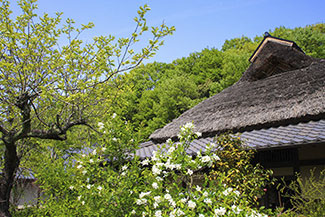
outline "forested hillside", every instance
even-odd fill
[[[135,127],[145,140],[155,130],[163,126],[190,108],[207,98],[221,91],[236,82],[249,65],[249,58],[263,38],[262,34],[252,39],[244,36],[225,41],[221,49],[212,48],[210,49],[206,48],[199,52],[192,53],[187,57],[175,60],[171,63],[164,63],[156,62],[142,65],[126,74],[119,76],[115,81],[113,90],[109,86],[109,94],[115,93],[115,101],[112,111],[123,117]],[[325,58],[325,24],[317,24],[293,29],[282,27],[277,28],[269,32],[273,36],[295,41],[307,55],[319,58]]]

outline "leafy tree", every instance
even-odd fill
[[[34,12],[37,8],[36,0],[22,0],[18,2],[22,14],[13,19],[9,1],[1,0],[0,15],[0,117],[0,132],[1,140],[0,144],[3,154],[1,163],[2,175],[0,189],[0,216],[10,216],[9,210],[9,200],[14,178],[25,149],[29,149],[30,142],[45,140],[55,140],[59,141],[66,140],[69,132],[74,128],[80,126],[92,127],[98,121],[93,117],[100,117],[109,105],[110,101],[105,100],[103,88],[108,82],[118,74],[129,70],[139,65],[143,60],[152,56],[162,43],[161,39],[174,31],[174,27],[170,28],[163,24],[159,27],[149,28],[146,24],[145,13],[151,9],[146,5],[140,8],[135,19],[136,25],[135,29],[129,38],[121,38],[117,39],[113,36],[103,36],[95,37],[91,43],[85,43],[77,37],[84,31],[93,27],[92,23],[76,28],[73,19],[61,20],[62,13],[58,13],[53,18],[46,14],[39,16]],[[142,50],[136,51],[131,49],[144,33],[149,31],[153,35]],[[58,42],[62,39],[66,39],[67,45],[60,46]]]
[[[229,50],[227,49],[232,49],[241,50],[245,49],[246,45],[252,43],[252,40],[249,38],[245,36],[240,37],[242,38],[235,38],[230,40],[226,40],[223,45],[221,50],[224,51]]]
[[[198,94],[197,87],[194,82],[190,79],[183,76],[176,76],[162,81],[151,91],[145,91],[139,101],[138,108],[138,112],[134,115],[134,119],[140,123],[144,124],[145,128],[145,135],[149,136],[154,130],[163,126],[169,121],[177,117],[185,111],[190,108],[197,104]]]

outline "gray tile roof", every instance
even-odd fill
[[[325,120],[320,120],[318,121],[312,121],[305,123],[299,123],[299,124],[276,127],[265,129],[255,130],[242,133],[240,137],[248,146],[256,149],[266,149],[277,148],[300,145],[325,142]],[[139,149],[136,152],[136,156],[137,155],[141,158],[148,158],[152,156],[152,152],[156,150],[164,144],[157,144],[151,141],[149,141],[141,144]],[[200,138],[193,141],[187,151],[187,153],[192,155],[201,149],[204,153],[205,144],[215,141],[213,137],[208,137],[206,138]]]

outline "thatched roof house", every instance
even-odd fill
[[[155,131],[150,137],[150,141],[142,144],[142,148],[136,152],[141,157],[150,157],[152,151],[169,138],[176,138],[181,126],[193,121],[197,131],[202,132],[202,137],[192,144],[193,153],[202,146],[194,144],[212,140],[215,135],[226,131],[239,132],[249,145],[258,149],[265,149],[280,148],[292,146],[302,146],[306,144],[315,144],[325,143],[325,59],[316,59],[306,55],[294,42],[269,36],[266,36],[250,59],[251,65],[243,74],[242,78],[235,84],[185,112],[179,117],[162,128]]]
[[[247,145],[258,150],[257,160],[269,168],[273,169],[275,176],[293,176],[295,172],[300,172],[304,175],[308,173],[311,168],[315,167],[319,170],[325,169],[325,59],[316,59],[306,55],[294,42],[270,36],[266,36],[259,46],[250,58],[251,65],[243,74],[241,79],[235,84],[185,112],[179,117],[162,128],[155,131],[150,137],[150,141],[143,143],[136,154],[143,158],[150,157],[153,150],[155,150],[169,138],[176,138],[181,126],[189,122],[193,122],[197,131],[202,132],[202,137],[194,141],[189,148],[188,153],[195,154],[200,149],[204,149],[204,145],[212,141],[216,135],[229,131],[242,133],[241,137]]]
[[[193,121],[197,131],[202,132],[204,137],[213,135],[230,130],[236,132],[244,132],[249,130],[258,129],[297,123],[313,120],[325,119],[325,60],[318,60],[305,55],[304,53],[294,47],[285,45],[272,41],[267,42],[242,77],[237,83],[221,92],[202,102],[193,108],[185,112],[178,118],[152,134],[149,138],[156,141],[163,141],[169,138],[176,137],[182,124]]]

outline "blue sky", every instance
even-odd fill
[[[160,61],[161,62],[170,62],[175,59],[188,56],[191,53],[209,47],[221,48],[225,40],[245,35],[252,38],[257,35],[261,35],[266,31],[272,30],[276,27],[283,26],[291,28],[318,23],[325,22],[325,0],[200,0],[113,0],[38,0],[39,13],[47,12],[51,15],[58,11],[64,13],[64,18],[72,18],[79,24],[85,24],[92,21],[96,27],[83,35],[81,39],[90,40],[94,36],[111,34],[117,37],[126,36],[131,33],[135,26],[133,19],[136,15],[137,8],[143,4],[147,4],[153,9],[149,12],[147,17],[149,25],[159,25],[164,21],[167,25],[176,26],[176,32],[171,36],[165,39],[165,45],[160,49],[155,57],[146,62]]]

